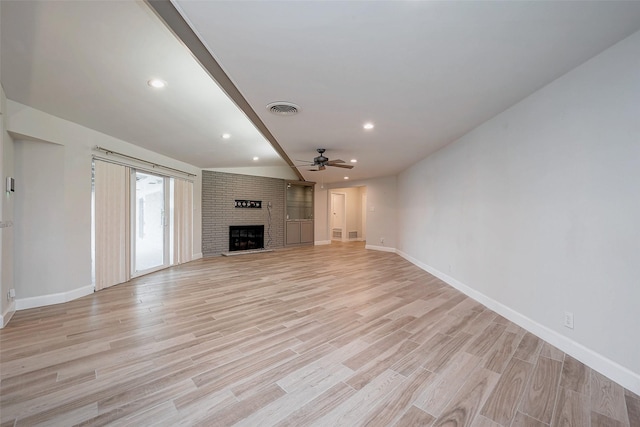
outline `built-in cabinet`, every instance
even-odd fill
[[[286,206],[285,217],[285,245],[293,245],[314,244],[314,221],[313,217],[314,209],[314,183],[301,181],[287,181],[285,191]]]

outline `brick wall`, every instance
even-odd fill
[[[203,171],[202,180],[202,250],[203,256],[214,256],[228,251],[229,225],[265,225],[265,248],[280,248],[284,246],[285,181],[281,179],[234,174],[210,171]],[[234,203],[236,199],[243,200],[262,200],[262,209],[248,208],[235,208]],[[271,214],[271,240],[269,245],[269,235],[268,202],[272,203]]]

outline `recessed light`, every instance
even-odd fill
[[[350,162],[353,163],[357,163],[357,159],[351,159]]]
[[[231,136],[231,134],[227,133],[225,133],[221,135],[223,139],[229,139]]]
[[[349,178],[350,177],[346,176],[345,175],[344,180],[348,180]]]
[[[374,124],[370,122],[363,124],[363,128],[366,130],[370,130],[374,128]]]
[[[255,156],[253,158],[254,162],[255,161],[259,160],[259,157]]]
[[[160,79],[154,78],[155,79],[151,79],[148,81],[148,85],[154,88],[163,88],[165,87],[167,83],[164,81]]]

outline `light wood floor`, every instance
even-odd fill
[[[640,426],[640,398],[392,253],[366,251],[359,242],[242,256],[207,259],[155,273],[65,304],[18,312],[0,335],[0,391],[1,425],[79,425],[326,426],[588,426]]]

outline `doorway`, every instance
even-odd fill
[[[367,191],[366,186],[353,186],[355,187],[338,188],[329,190],[327,196],[327,235],[329,242],[366,241],[367,213]]]

